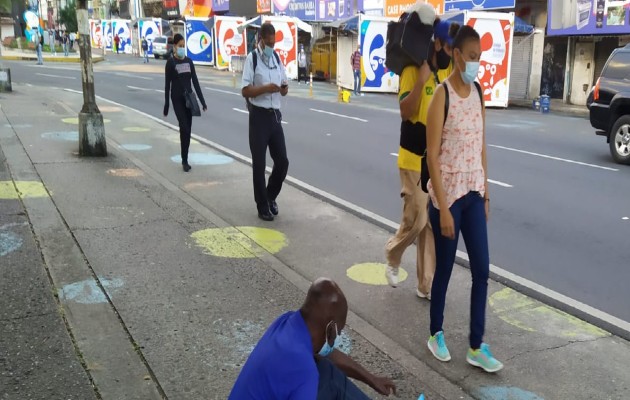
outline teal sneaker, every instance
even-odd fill
[[[446,362],[451,360],[451,356],[447,347],[445,343],[444,335],[443,331],[441,331],[430,337],[427,344],[429,349],[434,356],[436,358],[441,361]]]
[[[482,368],[485,372],[491,373],[498,372],[503,368],[503,364],[493,357],[493,356],[488,345],[482,342],[480,349],[475,350],[469,349],[466,358],[468,363],[474,366]]]

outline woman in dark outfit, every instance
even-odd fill
[[[185,91],[192,91],[191,80],[195,87],[195,91],[203,108],[203,112],[207,111],[207,107],[198,80],[192,60],[185,56],[185,42],[182,34],[176,34],[173,41],[174,45],[173,56],[167,61],[165,71],[165,95],[164,116],[168,116],[169,106],[169,93],[179,125],[180,136],[182,165],[185,172],[189,171],[191,167],[188,163],[188,154],[191,136],[192,116],[191,110],[187,108],[184,95]]]

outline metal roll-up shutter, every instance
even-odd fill
[[[599,77],[609,57],[613,50],[619,47],[619,41],[618,37],[606,37],[600,41],[595,44],[595,59],[594,80],[596,81]]]
[[[533,35],[519,36],[513,36],[513,44],[509,86],[509,97],[512,99],[527,99],[528,97],[529,82],[531,69],[531,61],[533,42]]]

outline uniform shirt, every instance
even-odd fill
[[[431,100],[438,84],[446,80],[452,71],[451,65],[447,69],[437,70],[437,80],[433,71],[422,89],[418,110],[408,121],[403,121],[401,125],[400,148],[399,147],[398,166],[401,169],[405,169],[415,171],[421,171],[421,159],[426,149],[426,126],[428,110]],[[400,76],[399,85],[399,100],[401,101],[408,96],[415,86],[418,79],[419,71],[420,67],[414,66],[406,66]]]
[[[242,89],[250,85],[257,86],[263,86],[272,83],[281,86],[282,82],[287,80],[285,68],[283,64],[278,62],[275,56],[267,57],[259,50],[255,49],[257,53],[257,66],[255,72],[253,65],[253,52],[248,55],[244,67],[242,78]],[[280,92],[277,93],[266,93],[250,99],[252,105],[263,108],[270,108],[278,110],[281,108],[281,100],[282,96]]]
[[[318,392],[319,375],[313,352],[311,336],[300,311],[292,311],[281,316],[271,325],[255,347],[242,369],[236,381],[228,400],[316,400]]]

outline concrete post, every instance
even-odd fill
[[[103,118],[97,105],[95,99],[94,79],[90,35],[87,6],[86,0],[82,0],[77,3],[77,20],[79,31],[79,42],[82,78],[83,97],[84,103],[79,115],[79,156],[107,156],[105,132]]]

